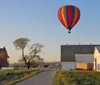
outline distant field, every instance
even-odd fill
[[[61,71],[57,72],[55,80],[54,85],[100,85],[100,72],[85,72],[71,71]]]
[[[18,70],[0,70],[0,85],[12,85],[17,82],[21,81],[35,74],[40,72],[40,70],[34,70],[30,69],[32,70],[24,69],[20,69]]]

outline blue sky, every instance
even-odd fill
[[[12,62],[17,62],[18,59],[21,54],[21,52],[16,50],[13,44],[13,42],[16,38],[23,37],[30,38],[31,40],[32,41],[28,44],[30,45],[36,43],[40,43],[44,45],[43,52],[44,50],[44,54],[41,54],[41,57],[43,57],[45,61],[59,61],[60,59],[60,45],[63,45],[67,43],[70,44],[88,44],[92,43],[95,44],[99,44],[100,42],[99,36],[100,36],[100,12],[100,4],[99,6],[100,1],[98,0],[84,0],[86,1],[78,0],[4,0],[0,1],[0,47],[6,46],[8,53],[10,57],[9,61]],[[79,21],[72,30],[72,34],[68,34],[68,30],[60,23],[57,16],[57,12],[60,7],[65,5],[73,5],[77,6],[80,10],[81,12],[81,16]],[[27,47],[25,50],[26,53],[28,53]]]

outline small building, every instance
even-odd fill
[[[61,45],[61,66],[62,70],[69,70],[74,69],[72,70],[78,69],[93,70],[95,70],[100,71],[100,45],[95,45],[89,44],[91,45]]]
[[[7,60],[9,57],[5,47],[4,48],[0,48],[0,68],[4,67],[8,67],[9,66],[9,62]]]

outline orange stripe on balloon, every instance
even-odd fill
[[[74,17],[75,15],[71,28],[75,27],[74,26],[78,21],[80,14],[79,16],[80,13],[78,9],[77,8],[73,8],[75,9],[75,12]]]
[[[66,28],[68,28],[67,22],[65,21],[68,21],[64,18],[66,18],[65,10],[66,10],[64,6],[63,5],[62,10],[61,14],[62,12],[62,17]]]
[[[61,23],[65,26],[62,16],[62,12],[61,14],[62,10],[62,8],[60,8],[58,12],[58,17]]]
[[[60,12],[61,22],[66,28],[66,26],[63,19],[62,13],[62,9],[61,7]]]
[[[80,17],[80,11],[77,7],[78,15],[76,16],[78,16],[76,20],[76,24],[77,23]]]
[[[61,22],[62,22],[61,11],[61,7],[58,12],[58,17]]]
[[[67,9],[66,11],[67,7],[65,5],[64,8],[64,17],[66,25],[66,28],[68,28],[68,24],[67,17],[67,13],[66,15],[67,11],[66,13]]]

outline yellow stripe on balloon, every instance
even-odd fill
[[[75,25],[76,21],[76,20],[78,17],[78,9],[77,8],[73,8],[75,9],[75,14],[73,22],[71,27],[73,27]]]
[[[66,7],[64,7],[64,18],[67,29],[68,27],[67,16],[66,12],[66,10],[67,12]]]
[[[66,27],[68,28],[68,27],[65,17],[66,19],[66,16],[64,12],[65,12],[65,7],[63,6],[61,11],[63,12],[61,12],[62,14],[61,13],[63,20]]]

